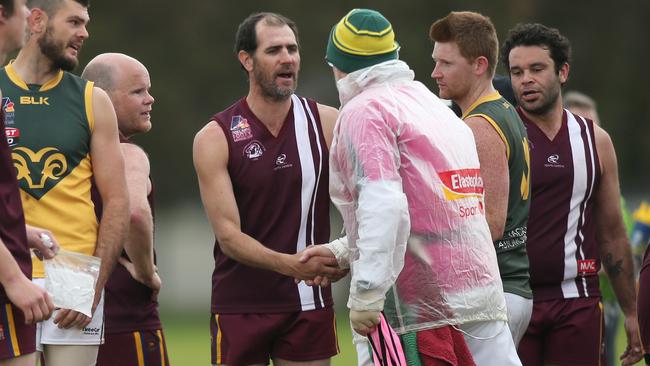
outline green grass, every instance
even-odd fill
[[[161,313],[171,366],[178,366],[210,365],[210,347],[209,314],[184,314],[163,312]],[[332,366],[348,366],[356,364],[356,354],[353,347],[351,333],[347,316],[337,316],[337,333],[340,350],[339,354],[332,359]]]

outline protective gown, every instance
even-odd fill
[[[351,73],[337,83],[342,106],[335,130],[330,155],[330,193],[334,203],[342,214],[347,235],[347,246],[334,250],[341,263],[349,259],[352,277],[348,306],[355,310],[383,310],[391,326],[400,333],[476,321],[506,320],[505,302],[494,249],[486,220],[483,204],[483,183],[480,175],[478,158],[472,131],[421,83],[414,81],[414,74],[404,62],[395,60],[386,62]],[[346,240],[336,242],[342,246]]]

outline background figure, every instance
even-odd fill
[[[0,107],[0,366],[32,366],[36,363],[35,344],[36,322],[49,318],[54,308],[51,298],[46,291],[30,281],[32,268],[29,247],[41,242],[40,233],[52,238],[51,233],[26,231],[23,211],[9,146],[15,144],[17,134],[10,117],[6,119],[12,124],[5,126],[5,115],[14,113],[13,105],[3,98]],[[25,38],[26,20],[29,14],[24,0],[1,0],[0,5],[0,63],[4,63],[6,55],[22,46]],[[41,244],[37,249],[48,258],[53,257],[53,252]]]
[[[162,284],[155,263],[154,238],[154,194],[153,183],[150,177],[150,166],[147,154],[130,140],[133,135],[151,130],[151,113],[154,100],[150,93],[151,84],[148,70],[138,60],[123,54],[108,53],[97,56],[84,69],[82,76],[107,92],[115,108],[120,136],[120,145],[125,164],[130,206],[130,228],[121,257],[105,287],[105,342],[99,347],[97,366],[123,365],[128,366],[139,366],[146,360],[146,365],[169,365],[165,340],[159,315],[157,297]],[[93,189],[93,198],[97,218],[101,218],[102,205],[98,192]]]
[[[650,365],[650,245],[650,207],[644,202],[638,210],[634,213],[635,223],[632,238],[633,242],[638,243],[637,247],[646,246],[645,252],[641,266],[639,277],[639,283],[637,307],[638,310],[639,324],[641,339],[645,352],[645,361],[646,365]]]
[[[603,362],[601,330],[603,317],[597,272],[600,267],[601,259],[625,315],[625,327],[628,338],[628,348],[622,356],[623,365],[631,365],[641,358],[631,255],[620,210],[620,196],[616,157],[612,142],[606,132],[591,121],[563,109],[561,88],[569,77],[570,43],[558,30],[539,24],[520,24],[511,30],[502,49],[502,58],[509,73],[518,104],[518,111],[528,131],[531,158],[532,196],[528,225],[528,247],[531,281],[534,297],[533,314],[527,331],[519,346],[519,353],[524,365],[594,365]]]
[[[508,324],[516,346],[525,332],[532,312],[532,292],[529,279],[529,262],[526,250],[526,233],[530,199],[530,179],[528,143],[524,126],[514,107],[494,89],[493,83],[504,83],[494,78],[499,50],[496,32],[490,19],[480,14],[471,12],[453,12],[445,17],[434,22],[430,28],[429,37],[435,43],[432,56],[436,64],[431,76],[438,82],[440,96],[455,101],[462,111],[462,118],[473,131],[480,163],[484,187],[486,216],[496,252],[508,313]]]
[[[447,359],[451,364],[470,365],[475,361],[480,365],[520,365],[512,338],[507,330],[505,302],[495,254],[484,213],[482,181],[472,131],[421,83],[414,81],[414,74],[404,62],[398,60],[398,47],[391,24],[378,11],[355,8],[333,27],[328,42],[326,58],[333,71],[342,106],[332,145],[330,190],[333,200],[343,217],[348,240],[327,244],[340,263],[350,263],[352,276],[348,303],[352,327],[363,336],[377,327],[379,312],[383,310],[390,324],[402,338],[407,353],[428,363]],[[464,337],[451,325],[461,327]]]
[[[84,366],[95,364],[98,349],[103,333],[103,289],[119,254],[128,225],[128,198],[114,109],[106,93],[92,84],[70,73],[78,63],[78,53],[88,36],[86,26],[89,20],[87,0],[30,0],[29,38],[15,60],[0,71],[0,86],[8,102],[13,103],[13,126],[20,131],[20,139],[12,146],[14,163],[27,223],[51,230],[64,249],[101,258],[101,266],[96,284],[91,317],[69,309],[57,309],[52,319],[39,323],[37,334],[37,349],[41,344],[47,366]],[[95,183],[102,197],[104,208],[100,225],[95,217],[90,190]],[[44,284],[44,271],[42,263],[33,260],[34,283]]]
[[[195,136],[194,161],[204,207],[215,235],[211,328],[212,344],[212,364],[236,365],[267,364],[272,357],[275,365],[328,365],[331,357],[338,353],[331,288],[309,287],[303,282],[296,283],[293,279],[309,279],[326,274],[339,277],[347,273],[334,267],[335,258],[321,258],[305,263],[300,262],[298,252],[310,245],[328,242],[329,233],[328,150],[337,113],[335,109],[295,95],[300,67],[300,56],[296,25],[289,19],[274,13],[256,13],[245,19],[238,28],[235,45],[238,61],[248,77],[249,93],[225,110],[213,116],[208,124]]]

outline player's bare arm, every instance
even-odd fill
[[[128,210],[129,206],[123,159],[120,150],[116,117],[113,106],[107,94],[96,86],[93,90],[93,103],[94,127],[91,139],[91,155],[94,179],[103,202],[103,212],[100,223],[96,248],[94,254],[102,260],[100,271],[95,289],[95,297],[93,305],[93,311],[99,302],[104,286],[112,272],[118,256],[122,249],[129,222]],[[82,328],[88,324],[91,319],[80,313],[66,309],[57,313],[54,322],[64,328],[76,327]]]
[[[24,313],[26,324],[35,323],[49,318],[54,309],[54,305],[47,291],[39,286],[33,283],[23,274],[11,253],[0,238],[0,282],[3,286],[11,302]]]
[[[329,150],[333,137],[333,132],[338,116],[338,110],[330,106],[319,104],[317,104],[318,111],[320,116],[323,133]]]
[[[509,188],[509,175],[508,162],[506,154],[506,147],[505,143],[491,124],[483,118],[478,116],[473,116],[464,120],[473,132],[478,154],[481,169],[481,175],[483,179],[486,213],[486,217],[493,241],[497,240],[502,238],[505,227],[507,211]]]
[[[628,339],[628,346],[621,359],[623,365],[632,365],[641,359],[642,353],[639,335],[636,305],[636,297],[634,281],[633,265],[630,246],[624,227],[620,205],[620,193],[617,162],[614,147],[608,134],[598,126],[594,126],[597,151],[599,156],[601,169],[601,182],[595,193],[595,204],[594,211],[597,224],[597,238],[600,249],[602,264],[611,282],[618,301],[625,316],[624,324]]]
[[[128,143],[121,143],[120,147],[124,160],[129,197],[130,219],[129,232],[124,244],[125,249],[131,262],[123,258],[118,259],[127,269],[135,279],[152,289],[156,293],[160,290],[161,282],[154,263],[154,251],[153,238],[154,227],[152,211],[147,198],[151,191],[151,183],[149,178],[150,170],[149,160],[145,152],[138,146]]]
[[[203,205],[223,253],[234,260],[250,266],[270,270],[299,279],[311,279],[318,275],[334,274],[338,272],[335,258],[323,258],[305,263],[300,263],[298,254],[291,255],[277,252],[268,248],[253,238],[241,231],[240,217],[232,186],[231,179],[227,169],[228,155],[228,148],[226,139],[221,129],[216,122],[212,121],[197,134],[194,141],[193,154],[194,163],[198,178]]]

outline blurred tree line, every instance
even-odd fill
[[[650,110],[645,105],[650,102],[649,79],[645,66],[650,55],[647,38],[650,33],[650,0],[599,1],[469,0],[339,1],[307,1],[285,0],[263,1],[187,0],[183,1],[159,0],[117,1],[95,0],[91,3],[89,29],[91,36],[82,49],[78,74],[92,57],[103,52],[123,52],[139,59],[148,67],[152,80],[152,93],[156,99],[153,112],[154,129],[147,135],[136,139],[150,154],[158,201],[164,206],[199,202],[197,184],[192,163],[192,144],[194,135],[213,115],[229,106],[247,92],[247,80],[233,53],[234,36],[238,25],[251,12],[271,11],[283,14],[296,21],[300,32],[302,65],[298,93],[336,107],[339,103],[331,71],[324,61],[325,46],[330,29],[346,12],[355,7],[367,7],[379,10],[391,21],[402,49],[401,56],[415,70],[417,78],[436,92],[435,82],[429,78],[433,67],[431,57],[432,45],[428,39],[428,28],[432,22],[453,10],[472,10],[490,16],[502,41],[511,27],[520,22],[540,22],[558,29],[572,41],[573,53],[569,81],[564,89],[579,90],[593,96],[598,103],[603,124],[612,137],[618,153],[622,187],[625,193],[646,194],[650,173],[646,158],[650,158]],[[501,65],[498,72],[505,73]]]

